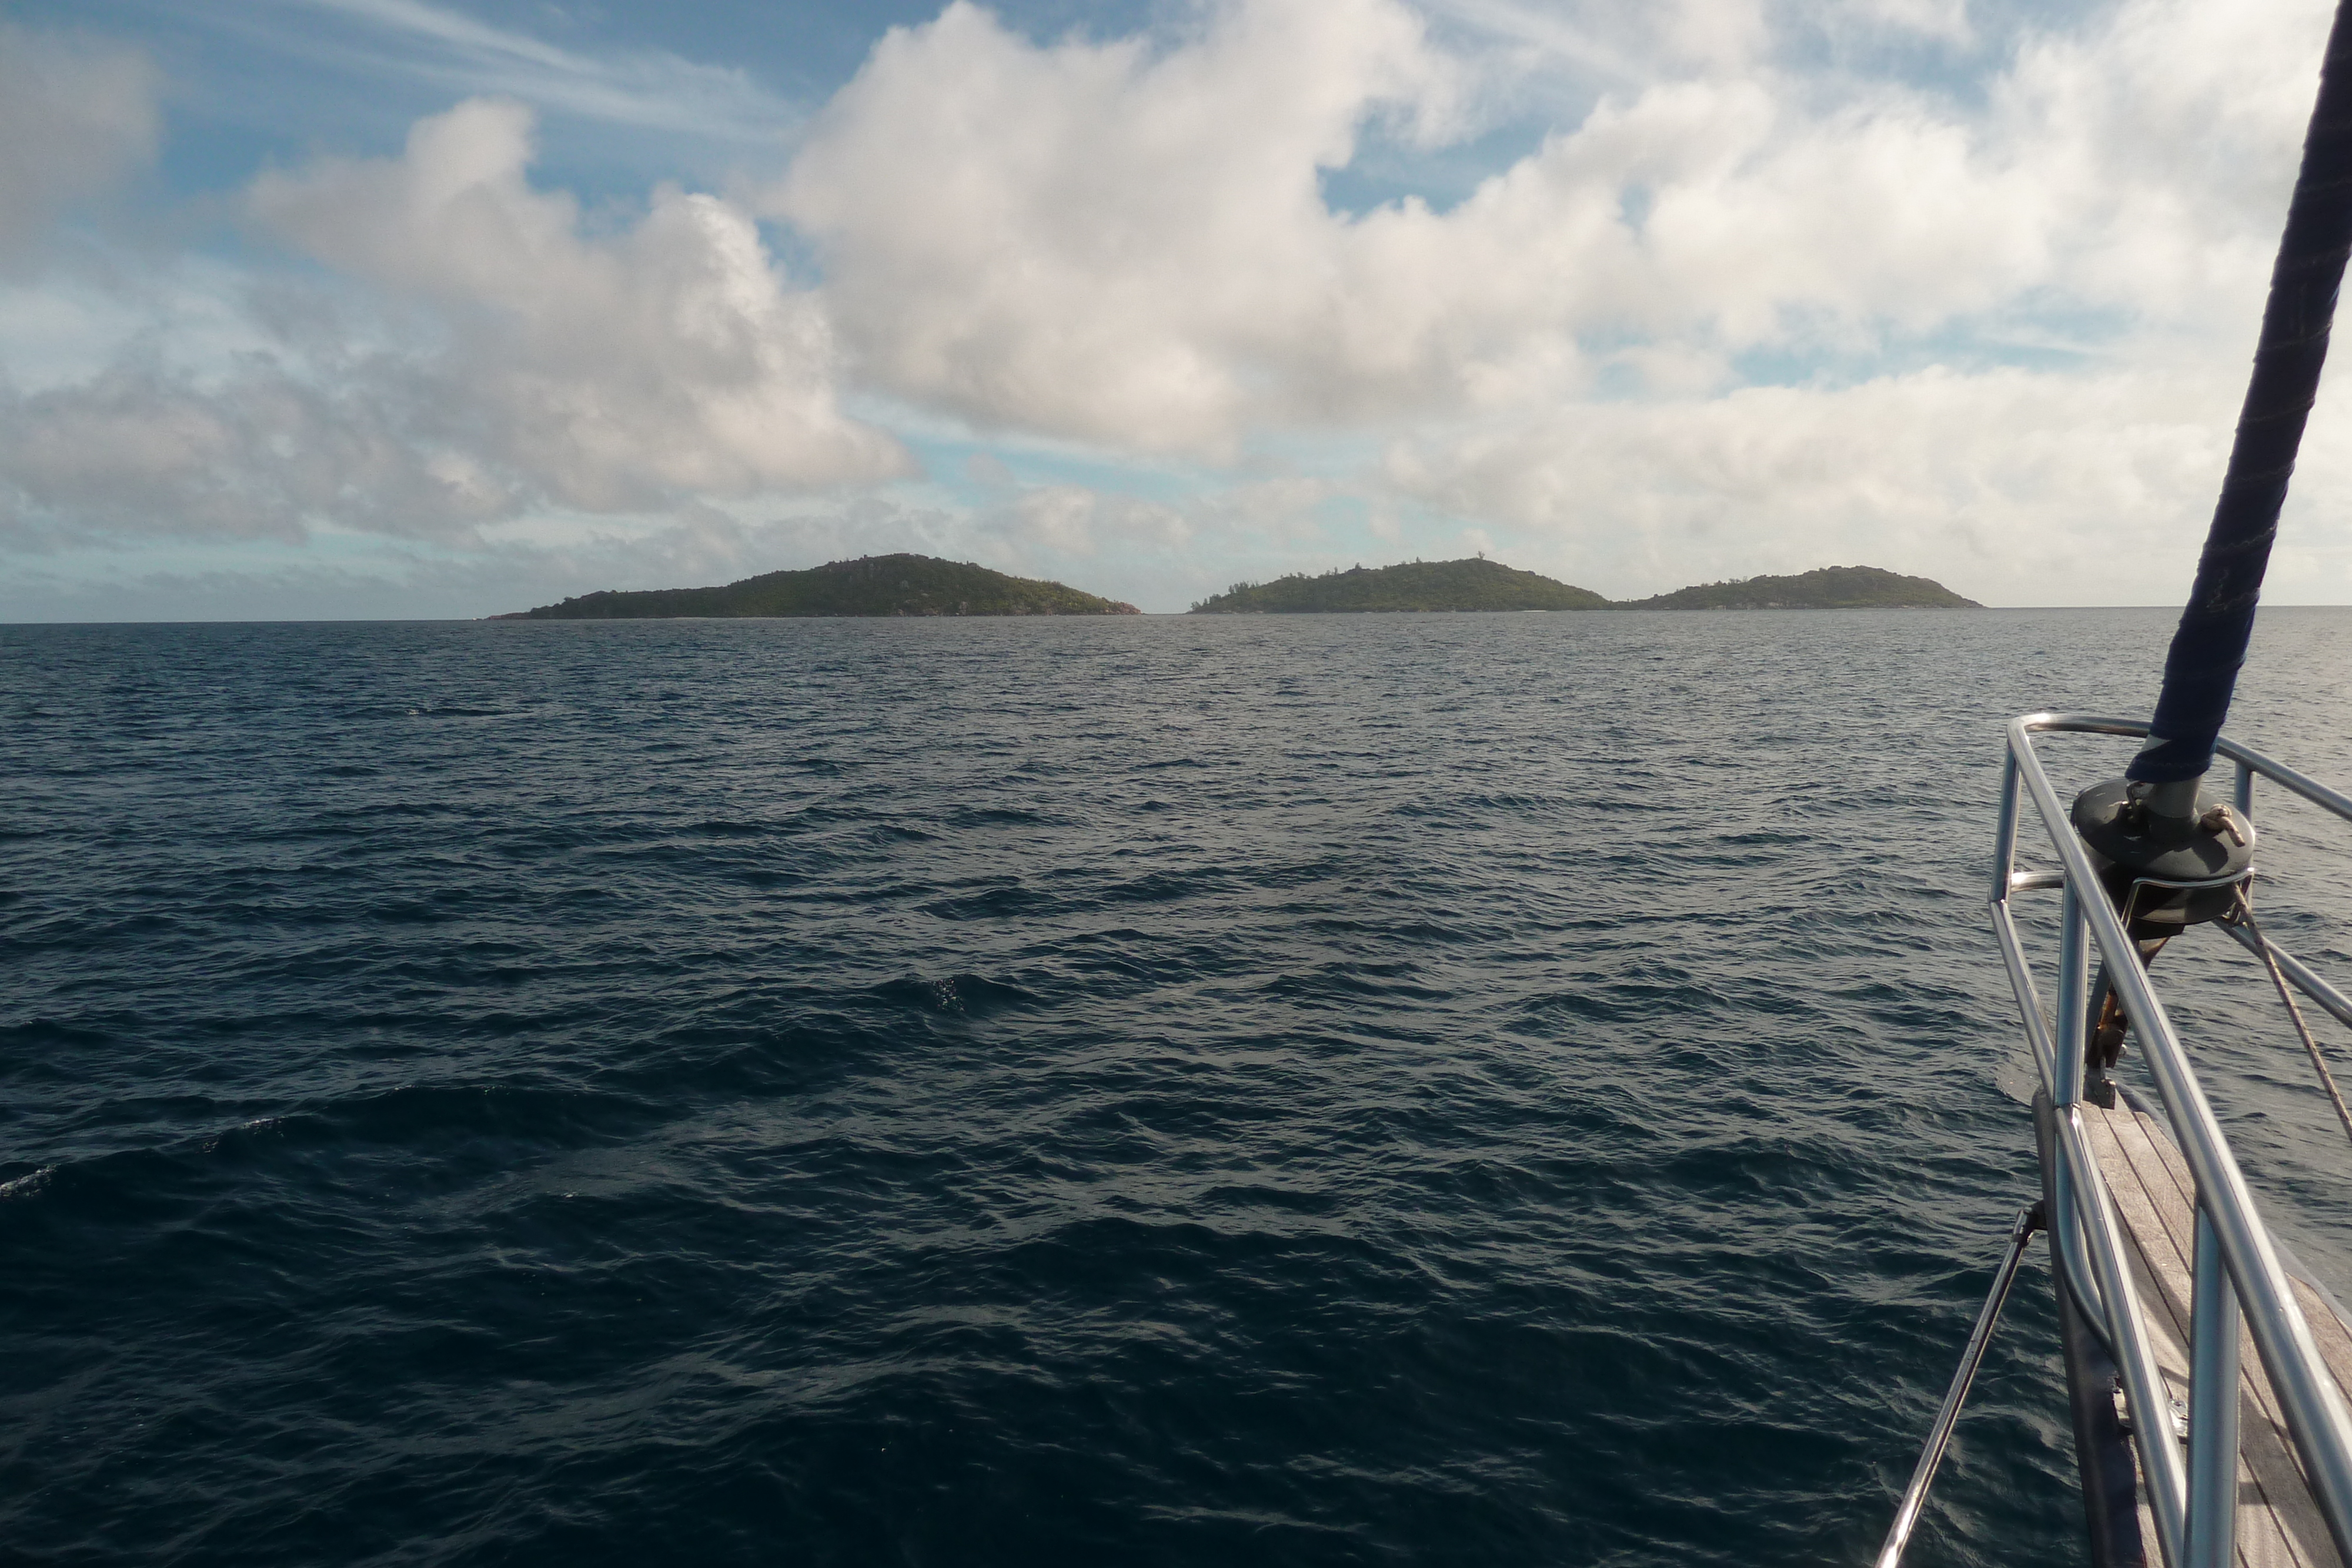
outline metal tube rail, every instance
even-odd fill
[[[2014,853],[2017,822],[2017,765],[2015,758],[2005,753],[1996,836],[1992,901],[1997,905],[2004,904],[2014,883]]]
[[[1996,933],[2021,1013],[2026,1020],[2028,1042],[2044,1087],[2055,1101],[2054,1049],[2042,1009],[2038,988],[2034,985],[2013,921],[2005,900],[1992,904],[1990,911]]]
[[[2284,977],[2315,1003],[2348,1026],[2352,1026],[2352,1000],[2275,943],[2267,943],[2269,956],[2277,963]],[[2222,929],[2248,951],[2261,956],[2267,939],[2258,939],[2242,925],[2225,923]]]
[[[2352,821],[2352,798],[2224,736],[2216,742],[2216,753],[2235,762],[2242,773],[2247,771],[2266,778],[2339,817]],[[2050,711],[2024,716],[2011,723],[2011,732],[2040,733],[2086,733],[2145,738],[2150,731],[2147,721]]]
[[[1897,1568],[1990,1342],[2034,1230],[2041,1225],[2038,1203],[2020,1210],[1991,1286],[1878,1556],[1875,1568]]]
[[[2080,901],[2113,985],[2135,1030],[2215,1238],[2312,1488],[2339,1553],[2352,1560],[2352,1415],[2329,1375],[2246,1184],[2168,1019],[2114,908],[2103,894]],[[2032,747],[2031,735],[2046,730],[2145,736],[2143,723],[2046,713],[2011,721],[2008,749],[2074,887],[2098,888],[2095,869]],[[2167,1406],[2142,1405],[2135,1388],[2135,1431],[2168,1549],[2182,1538],[2165,1523],[2166,1508],[2185,1505],[2178,1449],[2147,1430]],[[2223,755],[2352,821],[2352,800],[2240,746],[2228,744]],[[2089,1237],[2119,1341],[2137,1328],[2126,1277],[2108,1278],[2106,1246],[2121,1239],[2093,1222]],[[2088,1164],[2076,1116],[2060,1116],[2061,1143]],[[2100,1219],[2112,1221],[2104,1187],[2094,1180],[2083,1186]]]
[[[2089,1262],[2084,1255],[2087,1243],[2080,1233],[2080,1219],[2071,1161],[2062,1156],[2053,1166],[2052,1194],[2062,1222],[2048,1228],[2053,1242],[2053,1251],[2066,1287],[2076,1305],[2079,1319],[2111,1361],[2120,1368],[2122,1363],[2104,1298],[2091,1280]]]
[[[2084,1251],[2085,1242],[2078,1228],[2072,1161],[2062,1156],[2053,1172],[2056,1213],[2047,1227],[2055,1260],[2091,1333],[2112,1360],[2121,1365],[2104,1297],[2094,1281]],[[1990,905],[1990,914],[2043,1087],[2056,1104],[2055,1050],[2032,977],[2005,898]],[[2005,778],[2005,793],[2013,807],[2016,775],[2012,768]]]
[[[2250,803],[2252,797],[2250,774],[2260,774],[2341,818],[2352,821],[2352,799],[2303,774],[2225,737],[2217,742],[2216,752],[2239,764],[2242,804]],[[2055,725],[2047,728],[2072,728],[2071,725]],[[2064,719],[2070,716],[2037,716]]]
[[[2061,1157],[2074,1166],[2075,1203],[2088,1209],[2080,1214],[2099,1287],[2106,1307],[2114,1358],[2123,1379],[2132,1417],[2131,1426],[2164,1558],[2176,1568],[2182,1568],[2187,1500],[2183,1456],[2170,1427],[2170,1401],[2130,1276],[2120,1224],[2088,1145],[2077,1103],[2056,1107],[2053,1117]]]
[[[2160,1551],[2168,1562],[2180,1563],[2185,1486],[2178,1452],[2168,1440],[2169,1401],[2130,1281],[2118,1224],[2084,1138],[2074,1103],[2079,1100],[2085,1028],[2087,956],[2082,946],[2083,919],[2071,885],[2065,902],[2073,982],[2063,976],[2059,1040],[2053,1038],[2004,895],[1990,904],[1992,919],[2043,1084],[2053,1102],[2057,1158],[2053,1189],[2059,1207],[2049,1226],[2054,1257],[2091,1329],[2121,1374],[2135,1418],[2133,1426],[2143,1473],[2152,1478],[2151,1502],[2158,1528]],[[2005,814],[2012,819],[2019,772],[2013,765],[2003,773]],[[2065,1067],[2067,990],[2074,991],[2073,1069]],[[2004,887],[2016,882],[2006,853],[1997,858],[1995,874]],[[2076,1231],[2079,1223],[2096,1284],[2085,1280]],[[2089,1194],[2090,1213],[2081,1212],[2084,1194]]]
[[[2076,884],[2069,880],[2064,888],[2063,899],[2054,1063],[2056,1082],[2052,1090],[2053,1103],[2063,1108],[2081,1100],[2086,1073],[2087,1022],[2089,987],[2083,899]],[[2093,883],[2094,896],[2104,897]]]
[[[2189,1454],[2189,1500],[2185,1557],[2188,1568],[2228,1568],[2235,1560],[2239,1456],[2240,1366],[2237,1301],[2231,1291],[2212,1223],[2200,1204],[2196,1216],[2193,1248]]]

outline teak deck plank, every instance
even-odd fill
[[[2242,1407],[2241,1437],[2259,1470],[2273,1479],[2266,1489],[2281,1526],[2310,1561],[2323,1564],[2340,1562],[2294,1452],[2282,1406],[2250,1337],[2245,1336],[2241,1317],[2241,1355],[2248,1397],[2263,1416],[2261,1429],[2252,1428]],[[2159,1122],[2135,1113],[2128,1124],[2127,1146],[2137,1152],[2137,1166],[2149,1181],[2169,1181],[2174,1201],[2164,1206],[2172,1244],[2185,1260],[2193,1250],[2193,1182],[2184,1159]],[[2341,1388],[2352,1389],[2352,1342],[2331,1309],[2305,1281],[2289,1281],[2321,1347],[2323,1359]],[[2331,1355],[2327,1349],[2331,1335],[2342,1350]],[[2186,1336],[2188,1317],[2183,1313],[2179,1330]]]
[[[2085,1131],[2094,1155],[2105,1176],[2126,1241],[2134,1253],[2132,1267],[2158,1368],[2171,1396],[2186,1404],[2189,1380],[2188,1333],[2189,1272],[2185,1255],[2165,1221],[2165,1209],[2180,1205],[2177,1188],[2160,1166],[2152,1173],[2132,1156],[2131,1144],[2144,1142],[2121,1113],[2110,1115],[2085,1105]],[[2263,1452],[2262,1416],[2242,1392],[2238,1561],[2248,1568],[2314,1568],[2335,1563],[2332,1557],[2315,1560],[2301,1551],[2280,1521],[2271,1494],[2282,1485],[2301,1488],[2300,1474],[2279,1475],[2273,1456]],[[2170,1421],[2169,1410],[2158,1413],[2158,1420]]]
[[[2113,1193],[2133,1260],[2158,1364],[2174,1396],[2187,1402],[2192,1223],[2188,1201],[2140,1120],[2126,1110],[2108,1113],[2086,1106],[2086,1134]],[[2299,1468],[2275,1429],[2277,1416],[2252,1357],[2247,1356],[2249,1375],[2242,1380],[2240,1421],[2238,1561],[2249,1568],[2330,1568],[2337,1563],[2315,1509],[2310,1503]],[[2308,1524],[2317,1524],[2319,1554],[2313,1553]],[[2297,1518],[2297,1501],[2310,1518]]]
[[[2322,1356],[2347,1399],[2352,1401],[2352,1333],[2322,1293],[2305,1280],[2294,1278],[2290,1282]]]
[[[2284,1435],[2283,1416],[2242,1325],[2240,1561],[2326,1564],[2336,1563],[2328,1536]],[[2168,1327],[2186,1377],[2193,1249],[2193,1214],[2185,1164],[2159,1129],[2136,1114],[2119,1112],[2105,1124],[2140,1186],[2162,1233],[2136,1235],[2134,1244],[2158,1260],[2164,1279]]]
[[[2161,1125],[2124,1107],[2111,1111],[2085,1103],[2080,1107],[2090,1148],[2106,1180],[2125,1237],[2158,1368],[2174,1396],[2186,1400],[2193,1225],[2192,1184],[2184,1161]],[[2277,1400],[2249,1337],[2242,1337],[2237,1561],[2247,1568],[2343,1568],[2291,1446]],[[2314,1290],[2298,1280],[2294,1288],[2330,1370],[2352,1398],[2352,1336]]]
[[[2305,1279],[2291,1276],[2290,1282],[2314,1335],[2323,1359],[2347,1400],[2352,1400],[2352,1333],[2329,1301]],[[2159,1120],[2138,1114],[2135,1119],[2146,1137],[2145,1146],[2154,1152],[2170,1176],[2183,1205],[2193,1205],[2194,1183],[2185,1161]],[[2189,1245],[2184,1229],[2180,1245]]]
[[[2242,1512],[2266,1522],[2278,1542],[2273,1561],[2325,1565],[2339,1562],[2291,1446],[2275,1396],[2249,1340],[2242,1339],[2241,1452]],[[2135,1245],[2155,1255],[2168,1279],[2168,1332],[2177,1343],[2184,1369],[2188,1354],[2189,1278],[2193,1247],[2193,1212],[2186,1166],[2159,1127],[2128,1112],[2117,1112],[2107,1124],[2147,1197],[2163,1236],[2135,1238]],[[2242,1517],[2241,1560],[2254,1540]],[[2244,1484],[2249,1474],[2256,1483],[2250,1491]]]

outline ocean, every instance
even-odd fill
[[[0,627],[0,1560],[67,1564],[1801,1564],[1866,1562],[1885,1530],[2017,1207],[2038,1192],[2021,1042],[1983,913],[2001,721],[2033,707],[2145,713],[2173,616],[2167,611]],[[2038,1243],[1913,1550],[1919,1565],[2079,1562],[2083,1536],[2046,1268]],[[2352,1286],[2351,1156],[2251,963],[2208,932],[2158,970],[2205,987],[2176,1009],[2274,1221],[2324,1279]],[[2339,785],[2351,776],[2352,611],[2266,611],[2231,732]],[[2262,815],[2269,928],[2314,960],[2346,958],[2340,830],[2284,805]],[[2118,742],[2052,741],[2062,784],[2116,771]]]

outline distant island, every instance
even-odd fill
[[[1242,582],[1191,606],[1193,614],[1643,610],[1749,610],[1886,608],[1981,609],[1930,580],[1865,566],[1824,568],[1792,576],[1770,576],[1696,586],[1639,601],[1612,601],[1596,592],[1481,558],[1293,574],[1258,584]],[[684,618],[1102,615],[1141,613],[1134,605],[1084,592],[1058,582],[1018,578],[971,564],[902,552],[759,575],[719,587],[595,592],[491,620],[581,620]]]
[[[1227,614],[1352,612],[1568,611],[1607,608],[1610,602],[1601,595],[1528,571],[1510,568],[1481,558],[1450,561],[1404,563],[1382,568],[1334,570],[1317,576],[1293,574],[1263,584],[1237,583],[1226,591],[1192,604],[1191,614]]]
[[[1500,611],[1914,608],[1979,609],[1983,607],[1929,580],[1868,567],[1829,567],[1793,576],[1770,576],[1692,587],[1639,601],[1612,601],[1596,592],[1479,558],[1464,560],[1407,563],[1375,569],[1334,570],[1319,575],[1293,574],[1261,584],[1241,583],[1191,606],[1194,614]]]
[[[1612,608],[1651,610],[1910,608],[1980,609],[1984,606],[1953,592],[1930,580],[1864,566],[1823,568],[1793,576],[1768,576],[1689,587],[1644,600],[1617,602]]]
[[[808,570],[770,572],[719,587],[590,593],[548,606],[489,618],[503,620],[569,620],[681,618],[1104,615],[1141,613],[1134,605],[1083,592],[1058,582],[1021,579],[980,567],[908,553],[838,561]]]

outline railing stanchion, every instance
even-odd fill
[[[2055,1027],[2055,1069],[2054,1103],[2062,1107],[2079,1102],[2084,1088],[2088,998],[2086,930],[2080,893],[2074,878],[2069,876],[2063,893]]]
[[[1992,1283],[1884,1543],[1874,1568],[1899,1568],[1906,1546],[2019,1270],[2033,1231],[2042,1225],[2039,1205],[2020,1211]]]
[[[2186,1568],[2228,1568],[2234,1559],[2239,1456],[2240,1361],[2238,1308],[2214,1228],[2200,1198],[2196,1210],[2193,1270]]]
[[[2250,822],[2253,821],[2252,814],[2253,793],[2255,774],[2253,769],[2245,760],[2236,760],[2233,801],[2236,810]],[[2012,758],[2009,765],[2013,773],[2015,764]]]
[[[2145,1497],[2155,1521],[2164,1563],[2180,1568],[2186,1494],[2183,1458],[2171,1427],[2170,1401],[2132,1279],[2120,1222],[2092,1152],[2078,1104],[2058,1108],[2054,1119],[2061,1156],[2075,1163],[2074,1197],[2090,1248],[2095,1274],[2106,1312],[2114,1355],[2123,1381],[2145,1483]]]
[[[1992,902],[1999,904],[2006,901],[2010,895],[2013,871],[2019,796],[2019,774],[2017,759],[2012,752],[2005,751],[1996,836]]]
[[[2070,1161],[2061,1156],[2051,1164],[2054,1208],[2047,1227],[2053,1256],[2065,1285],[2111,1359],[2116,1355],[2110,1313],[2084,1253],[2086,1246]]]

